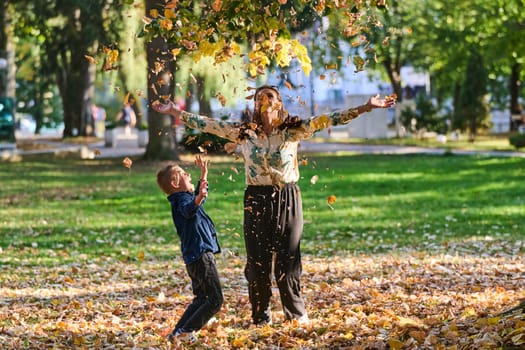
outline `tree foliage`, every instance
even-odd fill
[[[45,69],[47,77],[53,76],[62,100],[62,107],[64,118],[64,136],[86,135],[93,131],[90,127],[90,104],[93,97],[93,86],[96,67],[95,62],[85,58],[96,55],[101,45],[109,45],[122,22],[120,18],[123,4],[126,0],[99,0],[86,2],[78,0],[64,1],[56,0],[35,2],[22,0],[15,3],[20,15],[17,20],[17,25],[22,35],[33,36],[39,39],[33,43],[40,48],[41,53],[36,74],[41,74]],[[112,68],[104,66],[103,70]]]
[[[369,6],[376,6],[384,1],[311,1],[301,0],[289,1],[285,0],[275,1],[262,0],[256,1],[225,1],[197,2],[189,0],[177,1],[173,0],[166,3],[162,11],[149,11],[144,33],[149,38],[160,36],[172,45],[171,54],[175,60],[180,54],[191,54],[195,60],[205,57],[212,57],[216,63],[224,62],[236,55],[246,55],[246,64],[244,68],[253,77],[263,74],[272,63],[281,67],[288,67],[293,59],[297,59],[307,76],[312,68],[307,48],[298,39],[292,38],[292,33],[305,27],[316,19],[337,11],[348,29],[345,33],[351,33],[353,27],[363,20],[363,12]],[[239,43],[249,43],[249,53],[242,52]]]

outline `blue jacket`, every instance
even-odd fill
[[[200,206],[196,205],[194,200],[200,184],[199,182],[195,193],[185,192],[180,192],[169,195],[167,198],[171,205],[173,221],[178,235],[181,242],[181,248],[183,259],[186,264],[190,264],[198,260],[204,252],[220,253],[220,248],[215,227],[211,219],[205,212],[202,206],[206,198]]]

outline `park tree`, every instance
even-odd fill
[[[122,9],[126,0],[66,1],[54,0],[45,2],[41,1],[37,2],[22,0],[15,3],[18,13],[24,13],[24,16],[19,16],[17,25],[24,29],[26,34],[40,37],[41,53],[41,62],[46,62],[46,73],[53,75],[61,97],[64,122],[64,137],[90,134],[94,131],[90,127],[90,108],[94,91],[93,87],[96,71],[100,67],[104,70],[110,70],[115,67],[107,61],[103,63],[96,61],[93,57],[97,56],[103,45],[108,45],[108,52],[112,52],[108,43],[113,42],[117,31],[122,22]]]
[[[437,0],[435,1],[426,1],[416,20],[413,33],[421,54],[412,61],[414,65],[429,71],[432,77],[432,86],[433,94],[439,102],[451,98],[453,102],[452,124],[469,130],[471,137],[473,131],[469,126],[472,120],[463,113],[465,105],[461,99],[470,94],[464,91],[469,90],[474,82],[466,78],[467,70],[472,69],[472,57],[473,52],[483,60],[484,80],[475,82],[486,84],[483,88],[492,97],[493,103],[498,91],[504,91],[497,87],[502,81],[506,81],[504,94],[501,98],[514,114],[518,107],[518,100],[521,93],[520,81],[523,77],[521,65],[525,52],[522,38],[525,30],[521,1],[489,1],[477,0],[467,3],[448,0]],[[487,123],[481,122],[477,127],[486,127]],[[475,109],[482,110],[487,106],[479,105]],[[480,104],[483,100],[477,100]]]
[[[519,115],[523,113],[519,98],[524,98],[522,82],[525,78],[524,62],[525,58],[525,42],[523,38],[525,34],[525,14],[523,10],[523,1],[519,0],[515,0],[505,1],[499,0],[489,2],[487,11],[487,22],[482,29],[487,38],[485,45],[486,49],[485,57],[485,61],[490,64],[489,78],[491,82],[496,84],[501,81],[506,92],[504,101],[507,105],[510,112],[511,122],[511,129],[515,130],[517,125],[512,118],[513,115]]]
[[[146,0],[146,14],[147,22],[144,29],[144,34],[148,42],[148,55],[157,55],[148,59],[148,100],[150,104],[157,100],[174,98],[174,86],[180,83],[173,68],[180,57],[189,56],[196,61],[209,56],[216,64],[229,61],[235,56],[242,57],[244,61],[242,68],[252,80],[264,74],[269,67],[289,67],[292,60],[296,60],[307,76],[312,71],[312,65],[307,48],[297,39],[292,37],[293,33],[305,27],[317,19],[336,11],[340,14],[349,28],[364,20],[362,15],[355,15],[364,11],[370,6],[384,5],[384,1],[308,1],[304,0],[256,1],[223,1],[219,0],[208,2],[185,0],[163,2]],[[162,144],[169,148],[171,143],[166,140],[169,121],[159,117],[150,109],[148,119],[151,125],[156,125],[150,132],[151,140],[145,157],[169,152],[164,148],[158,146]],[[247,48],[246,52],[242,50],[244,44]],[[154,147],[157,152],[150,152]]]

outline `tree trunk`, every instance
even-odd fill
[[[90,115],[90,103],[92,96],[90,98],[89,88],[94,82],[93,71],[89,66],[89,62],[84,58],[82,54],[77,54],[73,52],[62,52],[62,68],[57,79],[58,85],[62,99],[64,118],[64,128],[63,137],[82,136],[88,136],[88,119]]]
[[[454,85],[453,106],[453,119],[451,124],[453,129],[461,129],[463,128],[463,124],[461,116],[460,98],[461,94],[461,85],[460,83],[456,81]]]
[[[196,76],[197,82],[197,97],[199,105],[199,114],[207,116],[212,117],[212,111],[211,107],[210,100],[205,96],[204,89],[206,81],[205,77],[201,76]]]
[[[401,81],[400,68],[395,62],[392,62],[391,58],[387,57],[383,62],[383,66],[384,66],[390,81],[393,91],[397,96],[398,103],[401,103],[403,100],[403,90],[401,85]]]
[[[160,99],[165,96],[170,99],[174,99],[174,63],[169,56],[169,46],[161,37],[157,37],[146,43],[146,50],[148,66],[148,88],[147,92],[148,106],[148,127],[149,139],[144,158],[150,160],[166,160],[170,159],[177,160],[179,159],[176,148],[176,144],[174,128],[175,124],[172,116],[158,113],[151,108],[153,102]],[[146,13],[150,13],[150,9],[162,9],[163,2],[159,0],[146,0]],[[164,68],[161,72],[157,72],[155,63],[160,63]],[[162,83],[158,83],[162,76]]]
[[[11,14],[12,8],[10,5],[8,0],[0,0],[0,58],[2,61],[2,66],[0,66],[0,97],[7,97],[15,99],[16,95],[16,84],[15,75],[16,71],[15,60],[15,51],[13,41],[13,30],[11,22],[12,21]]]
[[[521,65],[520,63],[515,63],[512,67],[512,71],[509,80],[510,108],[510,131],[516,131],[519,125],[513,120],[512,115],[519,115],[523,114],[522,107],[519,102],[520,91],[521,87],[520,81]]]

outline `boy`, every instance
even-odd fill
[[[196,189],[191,181],[191,176],[180,167],[176,165],[169,165],[157,172],[157,182],[162,191],[168,195],[167,199],[171,204],[172,215],[174,224],[181,243],[181,250],[187,271],[191,279],[193,292],[195,296],[192,302],[187,308],[173,330],[168,337],[169,341],[178,340],[182,342],[191,343],[196,342],[195,332],[201,329],[221,308],[223,301],[222,291],[215,263],[215,254],[221,252],[214,224],[202,207],[207,198],[208,190],[207,174],[208,170],[208,161],[196,156],[195,165],[201,168],[201,176]]]

